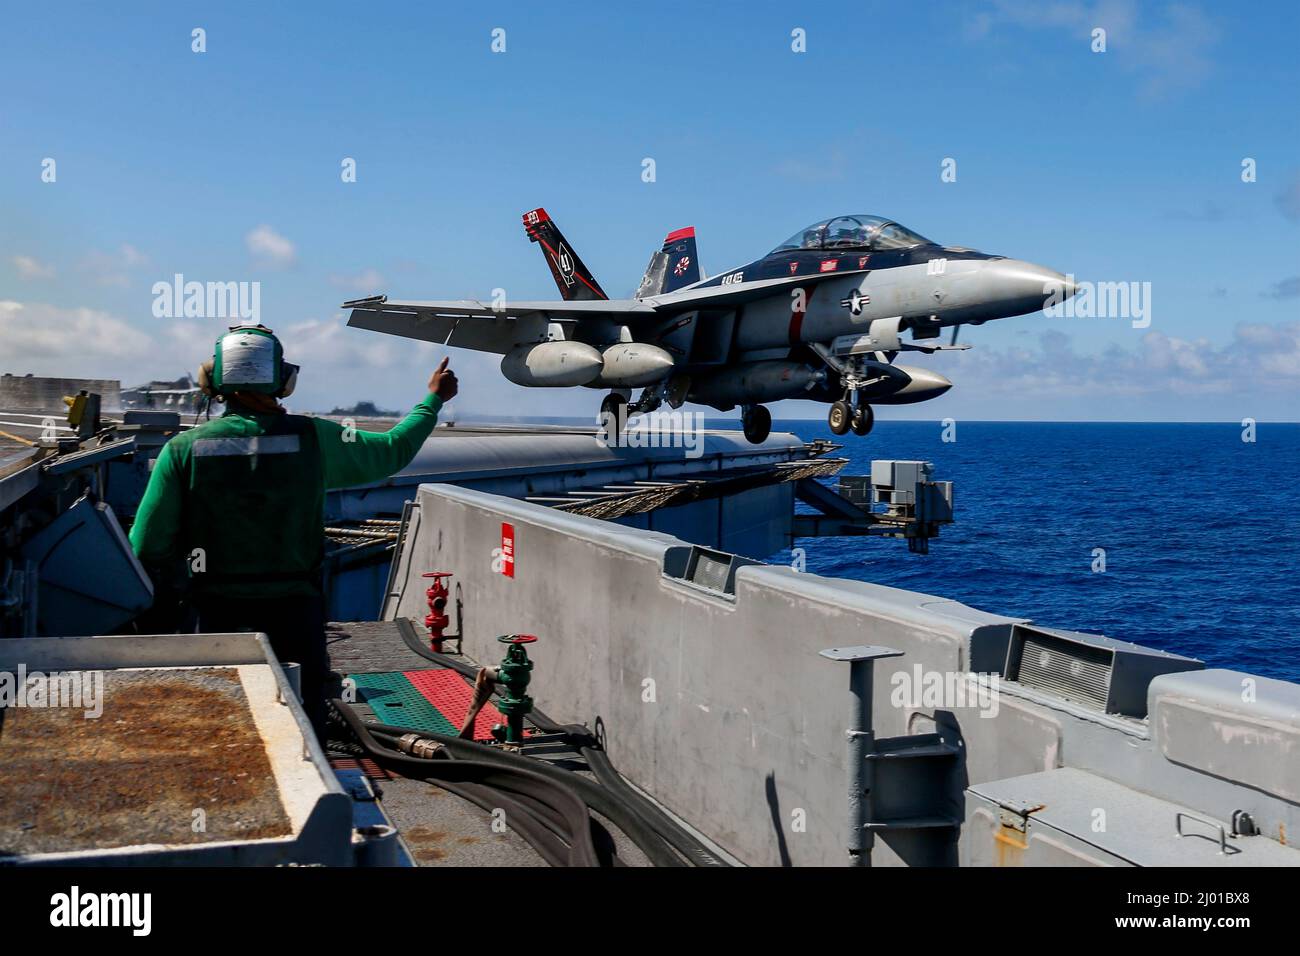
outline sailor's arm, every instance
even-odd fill
[[[169,442],[163,446],[155,462],[144,494],[138,507],[129,537],[132,546],[141,563],[150,568],[163,567],[176,557],[179,546],[184,477],[181,473],[178,457],[173,451],[173,445]]]
[[[400,471],[411,462],[435,426],[441,406],[456,394],[457,386],[454,373],[449,370],[445,358],[428,382],[429,394],[404,418],[387,432],[371,432],[345,428],[336,422],[325,419],[314,419],[323,464],[325,488],[332,489],[379,481]]]

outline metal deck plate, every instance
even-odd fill
[[[211,668],[115,671],[104,673],[103,715],[91,720],[75,708],[9,708],[0,713],[0,852],[24,855],[149,844],[193,844],[230,840],[251,840],[288,835],[292,829],[236,668]]]

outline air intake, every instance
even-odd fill
[[[666,575],[686,582],[696,587],[728,597],[734,596],[736,571],[741,567],[762,563],[741,556],[697,546],[670,548],[664,557],[664,571]]]
[[[1100,712],[1139,718],[1147,716],[1147,687],[1153,678],[1162,674],[1202,669],[1205,665],[1197,660],[1097,635],[1017,624],[1013,626],[1005,671],[1006,679]]]
[[[1043,634],[1025,634],[1020,645],[1020,657],[1017,680],[1024,685],[1052,692],[1099,710],[1105,710],[1113,665],[1113,655],[1103,649],[1069,642]]]
[[[728,591],[728,581],[732,555],[710,551],[700,548],[694,554],[689,573],[689,580],[696,585],[716,591]]]

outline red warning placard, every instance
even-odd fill
[[[501,530],[500,563],[501,574],[513,578],[515,574],[515,534],[512,524],[502,522]]]

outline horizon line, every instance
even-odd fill
[[[995,419],[957,418],[956,421],[963,423],[994,424],[1146,424],[1173,425],[1210,424],[1242,426],[1241,419],[1190,420],[1128,419],[1120,420],[1092,419]],[[465,417],[454,419],[469,424],[477,420],[495,420],[525,422],[561,421],[568,422],[589,422],[594,424],[594,417],[557,415],[551,416],[518,416],[484,413],[473,413]],[[876,425],[910,423],[942,424],[944,419],[909,418],[903,419],[889,419],[877,418]],[[825,424],[824,417],[795,417],[783,418],[774,416],[772,422],[817,422]],[[1300,424],[1300,420],[1270,419],[1252,419],[1257,424]],[[716,421],[735,421],[739,427],[739,418],[730,418],[721,413],[716,416],[696,412]],[[336,414],[321,412],[317,414]]]

